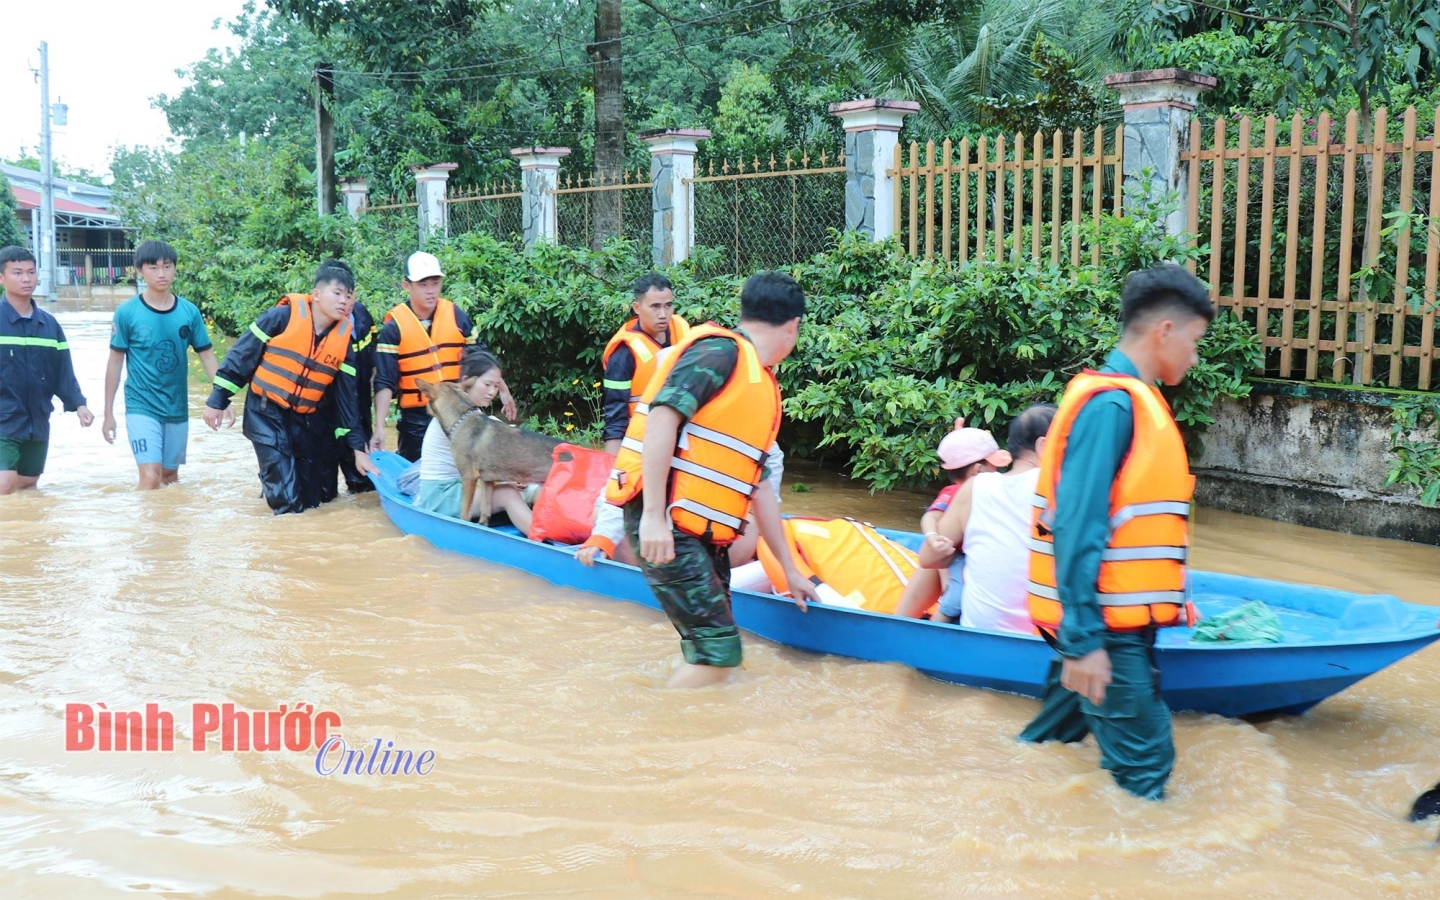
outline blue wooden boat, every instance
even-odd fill
[[[1156,650],[1164,697],[1173,709],[1243,716],[1298,714],[1440,638],[1440,609],[1406,602],[1389,595],[1371,595],[1192,570],[1193,599],[1204,615],[1215,615],[1249,600],[1261,600],[1280,616],[1285,642],[1263,644],[1191,643],[1192,629],[1172,628],[1161,631]],[[757,635],[796,649],[871,661],[900,662],[945,682],[1039,697],[1053,652],[1039,637],[986,631],[814,603],[804,613],[788,598],[736,590],[732,605],[739,626]],[[574,562],[572,547],[531,542],[513,529],[485,527],[419,509],[398,488],[395,480],[409,463],[393,453],[378,453],[373,456],[381,472],[375,480],[384,511],[401,531],[421,536],[440,548],[519,569],[555,584],[659,608],[638,568],[602,560],[593,568]],[[919,535],[888,531],[888,535],[916,547]]]

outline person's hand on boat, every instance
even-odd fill
[[[583,548],[576,553],[576,559],[583,565],[589,567],[593,567],[598,556],[604,552],[599,546],[590,546]]]
[[[1062,663],[1061,682],[1064,687],[1088,699],[1092,704],[1099,706],[1103,704],[1107,689],[1112,679],[1111,663],[1107,651],[1102,648],[1075,659],[1064,659]]]
[[[356,470],[363,475],[373,475],[378,474],[379,470],[373,462],[367,452],[360,450],[354,450]]]
[[[670,562],[675,558],[673,533],[663,509],[655,512],[646,511],[642,516],[639,531],[642,558],[653,565],[662,565]]]
[[[383,423],[376,423],[376,424],[367,448],[369,452],[378,452],[384,450],[384,427]]]
[[[822,603],[823,601],[817,592],[813,583],[792,565],[786,569],[787,584],[791,596],[801,611],[808,610],[807,600]]]

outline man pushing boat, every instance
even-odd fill
[[[742,660],[741,642],[730,604],[728,547],[745,531],[747,510],[753,500],[756,522],[782,565],[790,591],[803,611],[807,599],[818,599],[810,582],[796,568],[785,541],[777,502],[772,491],[755,489],[766,477],[767,450],[774,443],[781,421],[781,397],[771,369],[792,352],[805,309],[804,294],[791,276],[771,272],[751,276],[742,288],[739,327],[735,331],[708,324],[692,329],[661,362],[637,404],[618,453],[606,495],[610,503],[623,507],[626,537],[655,596],[680,635],[684,661],[669,680],[670,687],[697,687],[720,683]]]
[[[1046,437],[1032,520],[1029,604],[1032,620],[1060,654],[1046,681],[1042,710],[1020,736],[1025,741],[1078,741],[1093,732],[1100,749],[1102,765],[1122,788],[1142,798],[1161,800],[1175,759],[1169,710],[1161,696],[1153,652],[1156,628],[1187,623],[1186,572],[1189,509],[1194,486],[1182,436],[1156,383],[1177,385],[1197,362],[1196,348],[1215,312],[1203,283],[1179,266],[1164,264],[1129,275],[1122,291],[1122,339],[1099,372],[1085,372],[1070,382]]]

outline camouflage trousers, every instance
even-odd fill
[[[714,545],[678,530],[673,530],[675,558],[663,565],[652,565],[640,556],[639,528],[642,504],[638,498],[623,508],[626,536],[649,586],[680,636],[682,652],[687,663],[720,667],[738,667],[742,658],[741,642],[732,612],[729,585],[730,564],[726,548]]]

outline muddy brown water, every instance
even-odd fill
[[[939,683],[901,667],[808,655],[747,636],[745,670],[730,687],[686,694],[661,689],[678,647],[660,614],[440,551],[391,527],[373,497],[345,498],[317,512],[274,519],[260,500],[251,451],[238,430],[212,435],[196,421],[181,485],[150,495],[134,493],[131,453],[57,413],[50,467],[40,491],[0,500],[0,898],[82,898],[144,895],[226,897],[900,898],[905,897],[1440,897],[1436,829],[1402,821],[1414,795],[1440,778],[1440,649],[1420,653],[1298,717],[1256,725],[1209,716],[1176,716],[1179,761],[1168,802],[1153,805],[1124,796],[1097,767],[1095,745],[1027,747],[1012,740],[1037,707],[1028,699]],[[1194,561],[1204,568],[1394,594],[1431,604],[1440,550],[1201,512]],[[317,774],[314,752],[191,751],[191,704],[230,702],[254,711],[303,702],[340,713],[351,746],[382,740],[435,755],[429,775]],[[112,711],[157,706],[174,714],[180,736],[173,752],[66,752],[63,739],[66,703],[103,703]],[[903,493],[880,497],[802,466],[793,471],[813,492],[786,494],[785,507],[906,526],[927,498]],[[63,314],[85,392],[100,412],[108,315]]]

